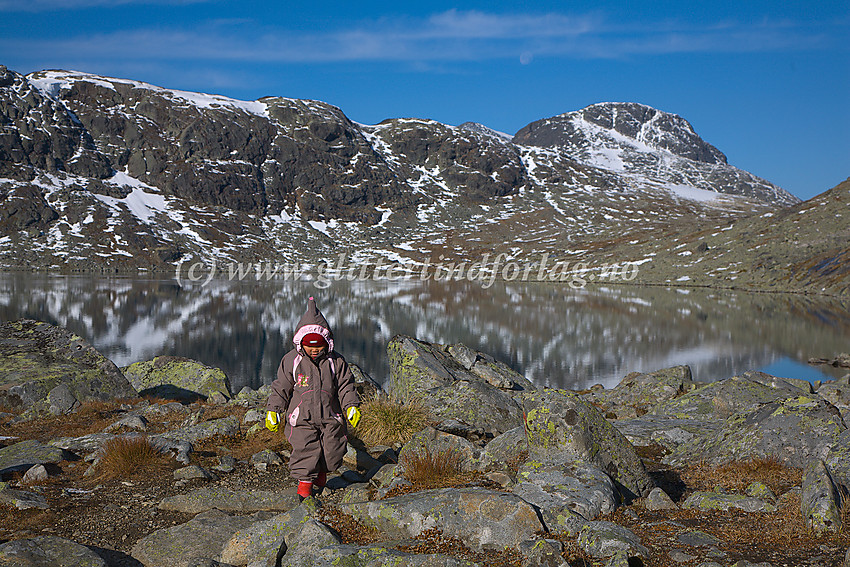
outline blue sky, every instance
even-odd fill
[[[850,177],[850,0],[825,1],[647,2],[601,0],[593,3],[536,1],[509,2],[311,2],[196,0],[0,0],[0,63],[22,73],[51,68],[69,69],[144,81],[161,86],[252,99],[270,95],[322,100],[338,106],[353,120],[368,124],[395,117],[429,118],[453,125],[472,120],[511,134],[532,121],[606,101],[635,101],[684,116],[704,139],[726,153],[730,163],[768,179],[806,200]]]

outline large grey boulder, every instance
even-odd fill
[[[128,398],[136,395],[136,391],[113,362],[106,358],[81,337],[62,328],[39,321],[25,319],[0,323],[0,405],[46,412],[52,407],[55,414],[72,410],[78,402],[97,400],[104,401],[117,398]]]
[[[133,546],[131,555],[147,567],[187,567],[191,560],[197,558],[207,558],[218,559],[233,534],[253,524],[258,519],[247,516],[232,516],[218,510],[212,510],[202,513],[186,523],[156,531],[141,539]]]
[[[775,506],[759,498],[738,494],[734,494],[715,492],[703,492],[699,491],[691,494],[683,503],[682,507],[688,509],[696,509],[704,511],[738,509],[747,512],[772,512],[776,510]]]
[[[842,528],[842,519],[841,508],[842,500],[841,493],[825,464],[820,460],[815,460],[807,466],[804,473],[801,500],[801,513],[808,527],[818,534],[829,532],[839,532]]]
[[[599,410],[585,401],[578,395],[567,391],[546,389],[523,394],[523,402],[529,450],[529,461],[534,460],[544,463],[553,464],[580,461],[591,463],[609,475],[615,482],[623,497],[629,500],[647,494],[654,486],[633,446],[614,426],[603,417]]]
[[[45,445],[35,440],[25,440],[6,447],[0,448],[0,476],[16,471],[26,470],[35,465],[58,463],[62,461],[73,460],[77,458],[73,453],[61,448],[49,445]]]
[[[796,396],[765,403],[754,409],[733,415],[712,436],[701,436],[679,446],[662,460],[669,465],[680,465],[697,460],[704,460],[716,465],[723,464],[736,460],[775,457],[788,466],[803,468],[813,459],[826,459],[831,447],[835,444],[846,427],[838,410],[826,401],[816,396]]]
[[[317,511],[317,503],[315,499],[308,498],[299,505],[284,513],[276,515],[270,518],[252,522],[236,530],[223,541],[220,557],[222,561],[236,565],[251,565],[256,564],[265,565],[270,558],[273,566],[275,558],[287,551],[287,539],[299,530],[302,526],[315,518]],[[339,543],[338,539],[334,542]]]
[[[817,390],[817,394],[836,406],[845,407],[850,406],[850,373],[840,378],[822,383]]]
[[[496,435],[522,424],[522,410],[509,391],[518,386],[512,382],[509,388],[503,389],[491,384],[495,379],[489,380],[464,367],[461,363],[440,347],[399,334],[386,346],[391,370],[386,389],[401,399],[415,398],[420,399],[437,420],[456,420],[475,429],[481,429]]]
[[[388,344],[387,351],[390,368],[390,375],[386,385],[389,392],[402,399],[423,396],[433,389],[449,385],[459,380],[475,380],[475,376],[439,348],[411,337],[399,335],[392,338]]]
[[[663,418],[685,419],[702,422],[715,422],[722,421],[735,414],[756,409],[763,404],[806,394],[801,389],[782,380],[764,373],[751,371],[738,376],[708,384],[686,393],[679,397],[662,402],[655,406],[650,413]]]
[[[504,363],[485,353],[472,349],[465,345],[459,343],[448,346],[445,350],[452,358],[481,379],[498,388],[509,390],[531,390],[535,389],[534,385],[527,379]]]
[[[660,402],[672,399],[679,396],[695,387],[693,382],[690,368],[686,366],[678,366],[647,373],[632,373],[623,378],[615,388],[608,390],[594,390],[585,395],[588,400],[600,406],[606,417],[619,419],[637,417],[646,413]]]
[[[587,523],[581,530],[577,540],[578,545],[591,557],[599,558],[612,557],[618,552],[626,554],[628,558],[648,558],[649,550],[641,543],[639,539],[631,530],[608,521],[596,521]]]
[[[619,499],[619,494],[610,477],[594,465],[576,461],[560,464],[547,464],[531,461],[520,468],[517,475],[517,482],[512,492],[533,504],[540,510],[544,521],[550,531],[565,531],[572,534],[577,532],[588,520],[595,520],[599,515],[612,513],[616,509]]]
[[[161,439],[176,442],[184,442],[193,443],[219,435],[227,437],[234,437],[239,431],[239,420],[234,416],[223,417],[174,430],[155,436],[150,437],[154,440]]]
[[[506,470],[523,462],[528,457],[528,444],[524,424],[505,432],[488,442],[481,452],[479,467],[482,471],[497,471]]]
[[[177,399],[185,399],[200,396],[207,399],[218,393],[229,399],[232,395],[229,381],[226,375],[221,369],[208,366],[200,362],[186,358],[171,356],[160,356],[148,361],[136,362],[123,369],[124,374],[136,390],[143,394],[151,393],[166,397],[173,397]]]
[[[54,536],[38,536],[33,538],[14,540],[0,545],[0,566],[7,567],[107,567],[107,562],[89,548],[70,540]]]
[[[836,481],[841,484],[846,488],[850,488],[850,429],[845,429],[838,437],[824,460],[828,469]]]
[[[391,538],[403,538],[414,537],[431,528],[438,528],[445,536],[458,538],[473,550],[515,548],[543,528],[534,507],[523,499],[511,494],[476,487],[459,489],[455,488],[422,491],[401,496],[367,503],[345,504],[340,507],[341,511],[353,517],[366,525],[377,529]]]
[[[681,418],[673,418],[652,414],[647,414],[639,417],[612,421],[613,425],[636,447],[643,447],[656,444],[670,451],[682,444],[690,441],[695,438],[709,436],[721,428],[722,422],[707,422],[695,419]]]
[[[194,514],[215,508],[225,512],[242,513],[251,513],[259,511],[287,511],[297,506],[299,502],[297,496],[295,487],[278,490],[236,490],[222,486],[200,488],[186,494],[179,494],[164,498],[158,505],[158,509]]]

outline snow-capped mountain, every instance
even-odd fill
[[[457,127],[420,119],[392,119],[373,126],[354,123],[339,109],[323,102],[272,97],[251,101],[167,89],[143,83],[67,71],[43,71],[24,76],[0,66],[0,267],[71,269],[168,269],[189,258],[245,261],[314,262],[344,254],[353,264],[383,260],[416,266],[430,259],[477,260],[486,252],[503,252],[509,259],[530,259],[545,253],[564,258],[624,241],[654,238],[676,227],[698,228],[747,214],[768,212],[799,201],[778,187],[729,165],[721,152],[700,139],[684,119],[639,104],[605,103],[530,124],[513,137],[470,122]]]

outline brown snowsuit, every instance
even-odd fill
[[[284,424],[284,432],[293,448],[290,459],[289,466],[292,476],[299,481],[315,481],[319,473],[333,471],[339,467],[346,452],[347,432],[345,413],[349,407],[360,405],[353,377],[343,356],[334,351],[333,335],[327,322],[310,297],[306,312],[298,323],[293,341],[295,348],[283,356],[277,372],[277,377],[271,385],[272,392],[267,403],[267,410],[278,412]],[[310,333],[319,333],[329,343],[324,354],[314,361],[304,351],[301,344],[303,337]]]

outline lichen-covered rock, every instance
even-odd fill
[[[636,418],[628,419],[619,419],[611,423],[636,447],[657,444],[670,451],[682,444],[690,441],[697,437],[708,436],[719,429],[723,422],[706,422],[693,419],[675,418],[652,414],[648,414]]]
[[[612,480],[607,474],[590,464],[575,461],[561,464],[546,464],[530,460],[520,468],[517,475],[517,483],[512,492],[539,508],[548,529],[576,533],[589,520],[593,520],[603,514],[612,513],[617,507],[619,496]]]
[[[308,498],[299,505],[284,513],[259,521],[255,521],[235,531],[224,540],[220,557],[222,561],[236,565],[243,565],[259,562],[264,565],[267,560],[271,558],[273,566],[278,553],[286,550],[285,542],[288,536],[292,535],[303,525],[315,518],[318,509],[316,499]]]
[[[473,381],[457,381],[449,385],[432,390],[423,399],[424,404],[431,414],[440,419],[455,419],[494,435],[510,430],[522,424],[522,409],[512,396],[484,381],[475,380]]]
[[[674,510],[679,508],[666,492],[659,487],[652,489],[646,498],[644,504],[647,509],[651,511],[668,510]]]
[[[845,487],[850,489],[850,429],[845,429],[838,437],[824,460],[834,479]]]
[[[25,440],[6,447],[0,448],[0,475],[16,471],[26,470],[35,465],[42,464],[58,463],[62,461],[77,459],[75,455],[61,448],[49,445],[45,445],[35,440]]]
[[[297,506],[298,502],[295,487],[291,487],[279,490],[236,490],[222,486],[213,486],[198,489],[186,494],[179,494],[164,498],[158,505],[159,509],[195,514],[215,508],[225,512],[242,513],[252,513],[258,511],[287,511]]]
[[[474,380],[475,376],[439,348],[407,336],[399,335],[392,338],[387,347],[388,359],[390,367],[390,373],[386,389],[400,399],[408,399],[423,396],[432,389],[451,384],[459,380]]]
[[[520,544],[519,550],[523,558],[522,563],[522,567],[569,567],[569,563],[562,557],[563,545],[558,540],[542,539],[528,540]]]
[[[38,412],[48,410],[48,395],[54,391],[53,405],[58,413],[73,409],[75,401],[104,400],[133,397],[136,391],[117,367],[81,337],[61,328],[39,321],[25,320],[0,322],[0,405],[22,408]]]
[[[349,368],[354,379],[358,394],[361,400],[369,399],[375,396],[382,391],[381,385],[372,378],[369,374],[356,364],[352,363],[349,363]]]
[[[7,567],[107,567],[107,563],[91,549],[70,540],[54,536],[40,536],[31,538],[10,541],[0,545],[0,565]]]
[[[337,534],[325,525],[314,519],[309,519],[301,524],[290,534],[285,539],[286,551],[282,558],[281,567],[301,567],[305,565],[309,565],[322,549],[338,545],[342,542]],[[268,560],[265,564],[274,567],[274,563]]]
[[[304,556],[300,554],[291,559],[288,554],[283,556],[281,567],[480,567],[480,564],[442,554],[417,554],[404,552],[378,545],[365,546],[343,545],[325,547],[317,550],[314,554]],[[265,565],[250,565],[247,567],[268,567]]]
[[[685,501],[682,506],[687,509],[697,509],[705,511],[718,510],[725,511],[734,508],[742,510],[746,512],[772,512],[776,510],[775,506],[758,498],[737,494],[732,494],[713,492],[693,492]]]
[[[700,387],[679,397],[660,403],[652,409],[650,413],[665,418],[685,419],[702,422],[713,422],[722,421],[735,414],[752,410],[766,403],[802,395],[802,390],[782,380],[775,381],[775,377],[759,372],[747,372],[742,375],[719,381]]]
[[[820,460],[816,460],[805,468],[803,480],[801,502],[801,511],[806,524],[817,534],[828,532],[838,532],[842,529],[841,494],[835,482],[825,464]]]
[[[229,437],[235,436],[239,431],[239,422],[237,418],[233,416],[229,416],[223,418],[215,419],[175,430],[169,431],[160,435],[152,436],[152,439],[165,439],[193,443],[219,435]]]
[[[187,523],[156,531],[139,540],[133,547],[131,555],[147,567],[186,567],[193,558],[208,558],[219,559],[229,540],[237,531],[245,529],[258,520],[248,516],[232,516],[218,510],[211,510],[198,515]]]
[[[654,486],[641,460],[628,440],[594,407],[575,394],[567,391],[546,389],[523,394],[523,402],[529,450],[529,459],[552,464],[578,460],[593,464],[609,475],[615,482],[623,497],[629,500],[647,494]]]
[[[615,388],[608,390],[594,390],[584,396],[588,399],[600,405],[606,417],[614,417],[618,419],[636,417],[645,414],[653,407],[663,401],[672,399],[694,388],[690,367],[686,366],[677,366],[648,373],[632,373],[623,378]]]
[[[418,433],[407,443],[403,446],[399,453],[399,473],[402,473],[406,462],[409,457],[417,454],[422,455],[426,450],[432,455],[443,452],[455,453],[460,459],[460,465],[463,471],[472,471],[478,468],[480,457],[480,449],[465,438],[439,431],[431,427],[427,427]]]
[[[850,373],[841,378],[822,383],[816,393],[834,405],[844,407],[850,406]]]
[[[524,424],[505,432],[488,442],[482,451],[479,466],[481,471],[493,471],[508,470],[512,466],[517,466],[528,457],[528,446]]]
[[[578,545],[589,555],[596,558],[603,558],[612,556],[618,552],[626,552],[629,558],[648,558],[649,550],[643,546],[638,537],[632,532],[626,528],[607,521],[595,521],[587,523],[581,530],[577,540]]]
[[[726,420],[718,431],[710,436],[701,436],[679,446],[661,460],[667,464],[680,465],[697,460],[704,460],[716,465],[745,459],[775,457],[788,466],[803,468],[813,459],[826,459],[831,447],[835,444],[846,427],[838,410],[826,401],[816,396],[797,396],[765,403],[752,410],[736,414]]]
[[[182,389],[187,393],[183,396],[191,398],[191,394],[200,395],[207,399],[217,392],[229,399],[232,395],[228,378],[221,369],[207,366],[202,363],[187,358],[170,356],[160,356],[148,361],[137,362],[123,369],[124,374],[136,390],[143,394],[147,392],[156,392],[157,388],[170,387],[177,390],[172,390],[170,395],[179,394]]]
[[[40,494],[28,491],[12,489],[8,487],[8,483],[0,482],[0,505],[11,507],[21,510],[32,509],[48,509],[49,505],[45,497]]]
[[[543,528],[536,511],[532,505],[515,495],[476,487],[472,488],[427,490],[373,502],[341,505],[340,510],[366,525],[378,529],[390,538],[403,538],[414,537],[431,528],[439,528],[445,536],[458,538],[474,550],[514,548]]]

